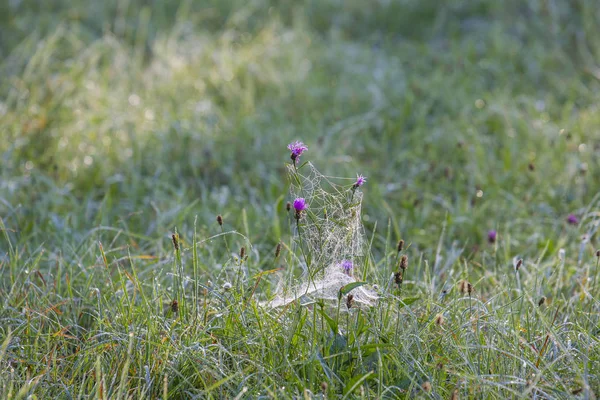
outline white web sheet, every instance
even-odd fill
[[[268,304],[273,307],[285,305],[298,299],[309,301],[318,299],[337,300],[340,288],[357,280],[365,255],[364,231],[361,220],[362,193],[360,189],[353,189],[353,181],[344,185],[333,182],[341,179],[324,176],[310,163],[305,163],[297,170],[291,165],[287,166],[291,184],[291,199],[304,198],[308,206],[298,223],[293,218],[294,231],[294,253],[298,256],[295,260],[303,270],[302,276],[286,284],[280,283],[275,298]],[[373,305],[377,299],[376,293],[364,286],[352,290],[354,302],[363,305]],[[344,260],[350,260],[355,267],[348,274],[341,265]]]

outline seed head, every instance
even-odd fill
[[[221,215],[217,215],[216,219],[219,225],[222,226],[223,224],[223,219]]]
[[[408,265],[407,255],[403,255],[401,258],[399,268],[403,271],[405,271]]]
[[[322,382],[320,386],[323,393],[326,394],[328,389],[328,385],[327,382]]]
[[[276,247],[275,254],[275,258],[278,258],[281,252],[282,244],[283,243],[279,242]]]
[[[403,274],[402,270],[394,273],[394,278],[395,282],[399,287],[403,282]]]
[[[240,259],[244,259],[245,255],[246,255],[246,251],[245,247],[241,247],[240,252]]]
[[[172,234],[172,240],[174,247],[176,251],[179,251],[179,244],[178,235],[176,234]]]
[[[403,250],[404,244],[404,240],[399,240],[397,247],[397,251],[400,252]]]
[[[428,393],[431,391],[432,387],[430,382],[428,381],[424,381],[421,386],[423,390],[424,391]]]
[[[473,288],[472,284],[465,280],[462,280],[459,284],[459,289],[460,293],[465,294],[471,294],[473,290]]]
[[[346,300],[346,304],[348,309],[352,308],[353,302],[354,295],[350,294],[348,294]]]
[[[516,271],[520,271],[519,270],[523,263],[523,260],[521,259],[519,259],[516,264],[515,269]]]
[[[538,306],[542,307],[541,306],[546,302],[546,297],[542,296],[538,302]]]
[[[442,314],[439,314],[435,319],[435,324],[439,326],[443,325],[445,321],[445,320]]]

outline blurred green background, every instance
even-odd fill
[[[289,158],[285,145],[298,138],[310,147],[304,159],[313,161],[324,174],[347,176],[366,174],[364,221],[369,231],[390,224],[395,236],[406,238],[419,252],[432,253],[445,223],[447,245],[455,242],[475,251],[486,244],[486,231],[497,228],[505,244],[523,253],[534,253],[547,245],[554,249],[580,233],[566,225],[567,214],[574,213],[584,222],[598,190],[600,42],[598,32],[600,9],[594,0],[463,1],[403,0],[235,1],[65,1],[3,0],[0,6],[0,178],[0,213],[12,239],[30,249],[40,246],[75,255],[87,242],[114,240],[115,232],[100,227],[110,227],[129,234],[129,240],[143,252],[169,246],[168,235],[176,227],[188,238],[196,215],[201,234],[215,232],[215,216],[221,213],[232,227],[243,231],[258,245],[272,246],[284,233],[280,217],[288,193],[283,165]],[[383,236],[376,236],[375,249],[382,247]]]

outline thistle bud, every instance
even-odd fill
[[[291,203],[288,201],[286,204],[286,210],[289,212],[291,209]]]

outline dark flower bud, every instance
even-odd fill
[[[221,215],[217,215],[217,218],[216,219],[219,225],[222,226],[223,224],[223,219]]]
[[[174,247],[176,251],[179,251],[179,244],[178,235],[176,234],[172,234],[172,240]]]
[[[243,259],[244,259],[246,252],[246,251],[245,247],[241,247],[240,252],[240,258]]]
[[[179,309],[178,301],[174,299],[171,303],[170,307],[172,312],[174,313],[178,313]]]
[[[281,252],[282,244],[283,243],[279,242],[276,247],[275,254],[275,258],[278,258]]]
[[[516,267],[515,265],[515,270],[518,271],[522,265],[523,261],[524,260],[520,259],[517,262]]]

